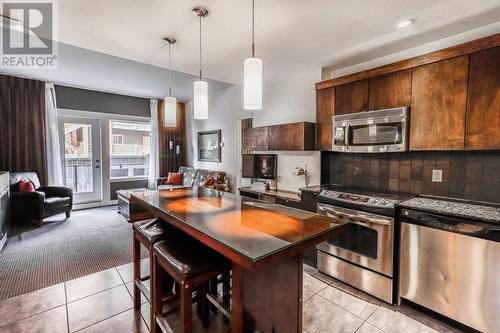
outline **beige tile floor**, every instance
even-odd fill
[[[132,292],[132,265],[128,264],[15,297],[0,302],[0,333],[9,332],[34,332],[41,333],[76,332],[137,333],[148,332],[149,306],[143,306],[140,312],[133,311]],[[398,333],[402,332],[415,333],[450,333],[459,331],[406,306],[398,307],[390,306],[322,274],[305,265],[304,276],[303,333],[310,333],[355,333]],[[196,316],[194,322],[194,332],[225,332],[229,329],[219,319],[214,317],[209,328],[204,329]],[[177,319],[174,314],[169,320],[174,330],[178,332]],[[147,258],[142,266],[146,275],[148,267]]]

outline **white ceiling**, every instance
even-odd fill
[[[58,0],[57,26],[59,45],[59,65],[57,70],[8,70],[0,68],[0,72],[71,86],[144,97],[160,97],[168,94],[167,47],[162,38],[166,36],[176,37],[178,41],[173,47],[173,95],[184,101],[191,99],[193,82],[198,74],[198,19],[191,14],[191,9],[198,5],[206,6],[211,13],[203,21],[203,64],[204,76],[209,79],[209,90],[213,92],[233,84],[242,85],[242,61],[251,54],[251,0]],[[469,31],[472,40],[477,30],[489,33],[500,32],[500,0],[256,0],[256,55],[264,59],[264,80],[269,81],[302,75],[307,72],[317,72],[320,80],[320,67],[326,73],[349,73],[360,64],[369,64],[388,55],[392,55]],[[396,23],[405,18],[414,18],[415,24],[400,31],[394,27]]]
[[[398,50],[398,44],[407,48],[409,40],[427,42],[489,24],[498,21],[500,16],[500,0],[273,0],[256,0],[256,44],[257,56],[263,58],[266,77],[275,79],[299,71],[316,69],[337,64],[341,66],[352,65],[354,60],[380,56],[385,44],[392,50]],[[207,6],[211,14],[203,20],[203,61],[204,75],[210,78],[232,83],[240,83],[242,78],[242,60],[250,55],[251,0],[149,0],[145,1],[129,0],[59,0],[59,40],[65,43],[153,65],[167,67],[167,48],[161,39],[166,35],[179,39],[173,50],[173,65],[176,70],[196,75],[198,71],[198,19],[191,14],[191,9],[197,5]],[[417,22],[409,28],[398,30],[394,27],[395,23],[405,18],[412,18]]]

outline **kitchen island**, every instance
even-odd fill
[[[147,215],[151,217],[158,217],[183,231],[218,252],[232,261],[232,294],[231,327],[232,332],[253,332],[257,330],[264,332],[302,332],[302,252],[313,246],[334,236],[341,231],[346,223],[312,213],[252,199],[229,193],[221,192],[201,187],[197,188],[135,192],[130,197],[130,215],[131,221],[142,219]]]

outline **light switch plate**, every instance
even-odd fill
[[[432,182],[442,182],[442,170],[439,170],[436,169],[432,170]]]

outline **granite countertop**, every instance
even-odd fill
[[[466,202],[455,200],[448,200],[445,198],[421,197],[415,197],[400,203],[399,206],[403,208],[413,209],[426,212],[435,213],[462,218],[477,220],[489,223],[500,224],[500,206],[481,204],[482,203]]]
[[[263,194],[277,197],[277,198],[299,202],[301,201],[300,194],[297,192],[290,191],[286,190],[278,190],[280,189],[273,190],[267,189],[269,190],[261,190],[253,189],[249,187],[242,187],[238,190],[259,194]]]

